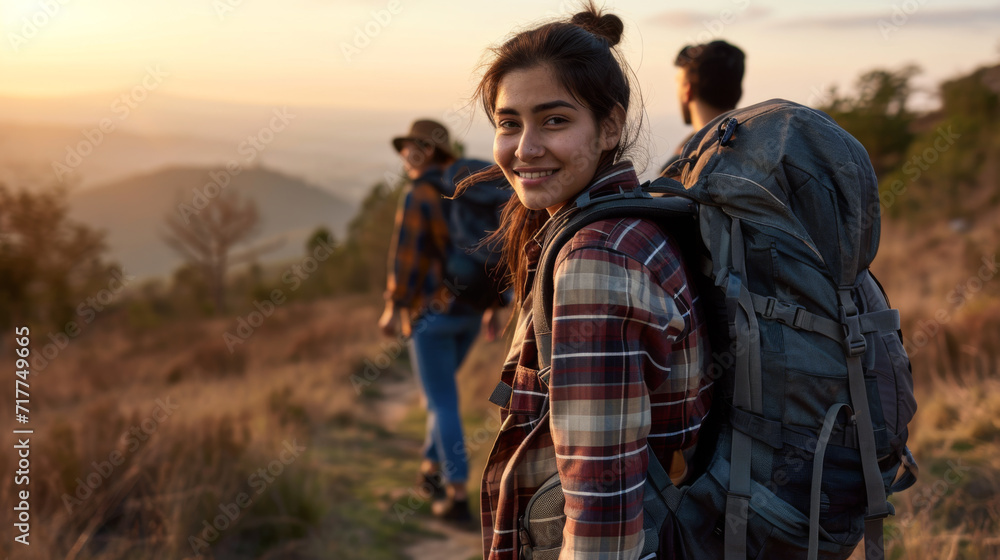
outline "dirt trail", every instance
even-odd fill
[[[479,533],[470,531],[462,531],[435,519],[425,519],[421,524],[426,529],[442,535],[443,539],[428,539],[408,547],[405,552],[410,560],[468,560],[472,558],[481,558],[481,551],[482,541]]]
[[[431,517],[414,518],[425,530],[441,537],[428,537],[407,547],[404,552],[409,560],[468,560],[482,557],[480,532],[474,530],[470,531],[460,529]],[[394,432],[412,408],[420,404],[420,395],[418,387],[411,376],[394,376],[381,387],[381,397],[376,403],[377,417],[386,429]]]

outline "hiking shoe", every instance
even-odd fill
[[[440,519],[457,525],[466,526],[472,526],[473,520],[469,508],[468,499],[457,500],[451,499],[443,499],[432,503],[432,511],[435,516]]]
[[[446,498],[445,483],[440,472],[435,472],[431,473],[420,473],[417,483],[420,488],[421,495],[425,492],[428,487],[431,489],[431,501],[436,502]]]

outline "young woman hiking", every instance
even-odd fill
[[[598,221],[580,231],[559,251],[554,276],[551,369],[540,373],[532,316],[532,284],[550,216],[571,211],[579,194],[636,189],[640,186],[631,162],[622,158],[635,139],[630,112],[641,114],[641,107],[630,106],[629,72],[615,48],[624,29],[620,18],[599,12],[592,4],[566,22],[550,23],[515,35],[496,50],[476,93],[495,129],[494,156],[498,166],[466,181],[466,185],[503,173],[515,190],[496,236],[503,237],[518,313],[513,343],[500,377],[514,390],[502,413],[502,425],[485,469],[481,496],[484,551],[486,560],[517,559],[522,554],[519,522],[529,499],[544,481],[559,472],[565,499],[561,549],[534,558],[595,559],[638,558],[643,545],[643,487],[650,449],[667,466],[675,451],[693,446],[698,428],[708,409],[710,382],[701,374],[708,361],[705,327],[676,245],[653,222],[633,218]],[[546,397],[549,409],[548,421],[541,422]]]

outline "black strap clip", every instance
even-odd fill
[[[841,291],[840,302],[840,317],[844,333],[844,347],[849,356],[853,357],[863,355],[867,349],[867,344],[862,331],[859,311],[850,296],[849,292]]]
[[[763,318],[772,319],[795,328],[801,329],[804,323],[806,316],[804,307],[799,306],[782,302],[773,297],[767,297],[765,309],[761,314]]]
[[[864,521],[872,521],[886,518],[895,515],[895,508],[890,502],[886,502],[886,506],[884,511],[873,514],[866,513],[864,517]]]

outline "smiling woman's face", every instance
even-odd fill
[[[493,118],[496,125],[494,144],[494,158],[524,206],[536,210],[544,208],[552,214],[583,190],[593,179],[602,153],[615,147],[619,136],[616,127],[599,126],[591,110],[578,102],[558,81],[548,65],[509,72],[500,80]]]

